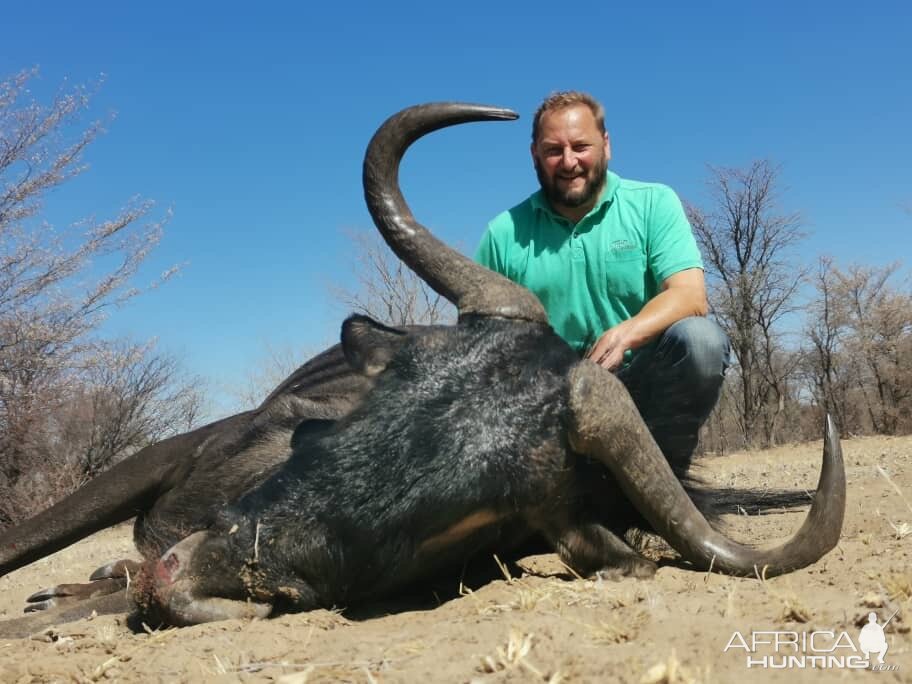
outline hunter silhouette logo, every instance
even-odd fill
[[[883,631],[897,613],[898,609],[882,624],[878,624],[878,615],[874,612],[869,612],[867,620],[854,641],[847,631],[817,630],[810,632],[784,631],[754,631],[743,634],[739,631],[732,635],[722,652],[743,649],[746,655],[746,666],[773,669],[868,669],[876,671],[896,671],[899,666],[886,664],[884,659],[889,647]]]
[[[878,657],[878,664],[884,664],[884,657],[889,647],[886,641],[884,632],[884,628],[896,614],[895,612],[882,626],[877,624],[877,613],[871,612],[868,617],[868,624],[864,625],[859,635],[858,642],[859,649],[864,652],[866,658],[871,659],[871,654],[876,654]]]

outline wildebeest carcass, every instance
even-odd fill
[[[439,293],[457,305],[460,318],[455,326],[402,333],[357,316],[343,325],[342,348],[351,363],[376,381],[355,409],[324,431],[304,435],[280,470],[221,512],[212,528],[191,535],[144,568],[135,585],[138,605],[145,615],[180,625],[231,617],[267,615],[274,611],[350,605],[386,595],[437,569],[483,549],[497,549],[532,531],[542,533],[569,566],[584,574],[603,570],[650,577],[656,566],[627,546],[611,527],[612,511],[625,518],[632,505],[650,527],[695,566],[738,575],[783,573],[814,563],[838,543],[845,507],[845,479],[838,438],[827,420],[823,467],[814,502],[801,529],[783,545],[766,551],[737,544],[712,528],[691,501],[652,438],[620,380],[593,363],[581,360],[550,328],[541,305],[530,292],[477,265],[441,243],[414,219],[398,187],[398,165],[407,147],[425,133],[461,122],[516,118],[511,111],[484,106],[447,103],[412,107],[387,120],[371,141],[364,163],[365,195],[376,225],[397,255]],[[593,484],[592,463],[610,472],[620,490]]]
[[[178,541],[212,524],[215,512],[266,478],[289,454],[291,446],[306,433],[320,430],[349,411],[374,380],[351,367],[338,344],[309,360],[282,382],[257,408],[161,441],[134,453],[46,511],[0,534],[0,577],[95,532],[135,516],[134,541],[143,558],[157,558]],[[33,594],[29,610],[56,608],[49,614],[0,623],[0,635],[29,635],[47,626],[97,612],[125,612],[129,606],[123,591],[130,573],[140,566],[136,561],[120,561],[98,569],[89,583],[56,585]]]

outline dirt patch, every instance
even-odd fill
[[[896,670],[854,675],[876,677],[878,682],[912,682],[912,559],[912,438],[864,438],[844,441],[849,495],[844,535],[839,547],[811,568],[771,580],[737,579],[670,566],[661,567],[654,580],[613,582],[570,578],[553,555],[527,557],[506,576],[489,561],[501,579],[463,587],[459,597],[419,611],[401,603],[372,608],[371,618],[321,611],[261,621],[234,621],[136,634],[129,630],[120,616],[101,616],[63,626],[29,639],[0,639],[0,682],[62,681],[279,681],[288,684],[330,681],[381,682],[604,682],[752,682],[827,681],[854,677],[851,671],[747,668],[747,653],[736,645],[723,653],[736,631],[749,641],[753,631],[846,632],[855,644],[871,610],[881,623],[897,610],[886,630],[886,663]],[[134,554],[128,525],[105,531],[0,580],[0,620],[19,616],[26,596],[49,584],[79,580],[105,561]],[[815,489],[822,446],[820,442],[705,460],[704,475],[717,485]],[[727,516],[735,536],[767,545],[792,533],[803,520],[804,510],[775,510]],[[824,638],[817,642],[829,649],[835,642]],[[836,648],[834,655],[850,655],[848,648]],[[754,657],[771,654],[768,646]]]

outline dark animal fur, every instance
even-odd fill
[[[353,604],[387,594],[443,566],[456,564],[478,551],[513,547],[534,531],[543,533],[576,570],[588,573],[632,552],[599,523],[603,520],[633,520],[627,500],[601,488],[601,478],[591,478],[598,468],[570,454],[563,421],[568,411],[567,376],[579,357],[546,325],[486,318],[464,321],[457,327],[425,331],[389,342],[370,321],[356,317],[346,322],[343,336],[359,343],[345,349],[350,358],[369,353],[390,357],[375,386],[356,409],[325,432],[302,440],[284,467],[225,511],[195,554],[193,571],[198,595],[262,601],[295,610]],[[490,512],[490,521],[451,543],[424,552],[421,546],[479,512]],[[649,565],[632,560],[636,568]]]

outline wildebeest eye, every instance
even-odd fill
[[[335,424],[336,420],[322,419],[310,419],[301,422],[294,431],[290,440],[291,450],[296,451],[303,444],[307,441],[314,438],[328,430]]]

